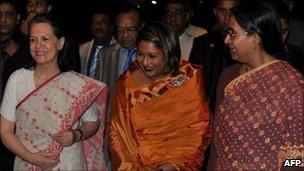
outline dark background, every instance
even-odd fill
[[[79,43],[81,43],[90,39],[89,30],[89,23],[92,13],[96,8],[100,8],[108,10],[114,17],[116,9],[127,2],[127,0],[51,0],[53,6],[52,13],[60,19],[68,32],[74,36]],[[189,0],[193,8],[194,14],[192,21],[193,24],[203,27],[209,30],[215,22],[212,10],[212,6],[217,0]],[[167,0],[156,0],[158,4],[154,5],[150,2],[153,0],[142,0],[143,2],[141,6],[145,14],[142,16],[147,22],[155,20],[160,20],[163,6]],[[296,0],[296,4],[294,8],[293,16],[298,19],[304,20],[303,13],[304,15],[304,0]],[[17,0],[20,4],[21,9],[25,9],[25,0]]]

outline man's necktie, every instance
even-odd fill
[[[132,62],[134,61],[132,59],[133,55],[138,51],[135,49],[129,49],[128,52],[126,61],[123,68],[123,72],[127,70]]]
[[[94,78],[96,67],[98,57],[100,50],[103,47],[101,46],[96,46],[95,51],[95,53],[94,54],[90,56],[87,67],[87,76],[92,77],[90,78]]]

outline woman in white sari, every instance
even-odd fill
[[[48,15],[37,15],[32,20],[29,26],[29,37],[31,54],[36,63],[34,69],[22,69],[18,70],[12,74],[7,84],[1,108],[1,137],[3,142],[16,156],[14,167],[15,170],[42,170],[46,169],[67,170],[106,170],[105,164],[103,158],[102,149],[106,100],[108,91],[106,85],[71,71],[75,69],[74,56],[69,55],[69,42],[54,20]]]

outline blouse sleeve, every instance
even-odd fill
[[[17,86],[18,77],[17,79],[18,75],[16,71],[15,73],[12,74],[9,79],[6,86],[3,98],[0,111],[1,112],[1,116],[5,118],[10,121],[15,122],[16,117],[15,114],[15,110],[17,103],[16,84]]]
[[[81,117],[81,120],[85,122],[85,121],[94,122],[98,120],[97,109],[97,104],[95,103],[93,103]]]

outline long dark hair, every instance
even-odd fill
[[[45,23],[51,26],[56,37],[59,39],[64,37],[65,39],[64,45],[63,47],[58,53],[57,63],[59,68],[61,72],[73,71],[80,72],[80,59],[79,54],[78,47],[74,40],[73,40],[71,36],[67,35],[66,35],[64,31],[60,25],[60,22],[55,20],[50,14],[37,14],[31,21],[29,25],[29,29],[30,31],[34,24],[41,23]]]
[[[243,1],[231,9],[232,14],[235,18],[239,24],[249,35],[253,34],[257,34],[261,38],[262,44],[263,49],[268,53],[276,57],[283,51],[283,44],[281,39],[280,28],[279,18],[275,10],[267,3],[256,0],[251,0],[247,1]]]
[[[140,41],[148,41],[153,43],[156,47],[160,49],[164,56],[164,58],[166,65],[165,72],[167,73],[171,73],[174,75],[178,74],[179,70],[179,65],[181,56],[181,52],[178,37],[174,30],[169,25],[162,22],[154,22],[150,24],[146,24],[140,31],[137,37],[137,46]]]

